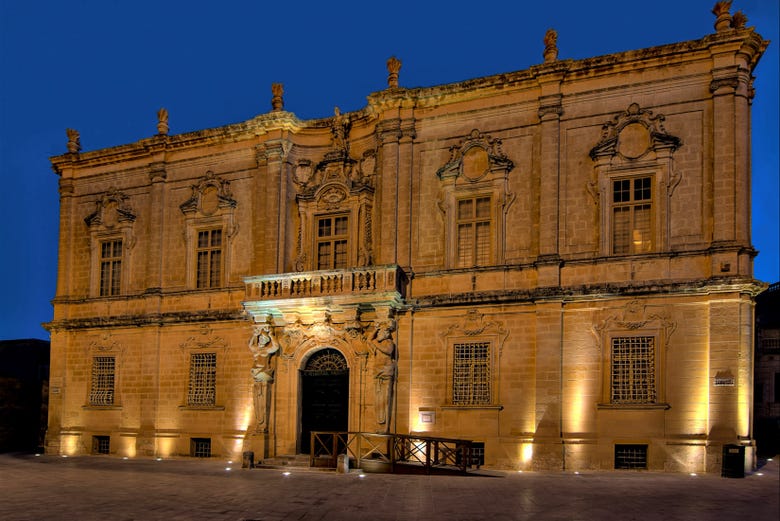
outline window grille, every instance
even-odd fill
[[[348,237],[348,216],[335,216],[331,217],[323,217],[317,220],[317,269],[323,270],[330,269],[342,269],[347,267]]]
[[[472,342],[468,343],[458,343],[454,345],[453,368],[453,405],[482,405],[491,403],[490,347],[490,342]]]
[[[213,288],[221,286],[222,262],[222,229],[198,230],[197,251],[197,261],[196,288]]]
[[[648,446],[643,444],[615,444],[615,469],[647,469],[647,452]]]
[[[491,252],[491,197],[477,197],[458,200],[457,219],[457,255],[459,267],[483,266],[490,264]]]
[[[191,438],[191,442],[190,446],[191,456],[196,457],[211,457],[211,438]]]
[[[115,368],[115,357],[111,356],[100,356],[93,357],[92,364],[91,385],[89,399],[90,405],[101,406],[109,406],[114,404]]]
[[[612,339],[611,368],[611,402],[616,404],[647,403],[656,403],[654,336],[642,336],[640,337],[618,337]]]
[[[613,180],[613,216],[612,225],[613,239],[612,249],[614,254],[625,254],[647,252],[652,250],[652,193],[650,176],[632,179]]]
[[[216,353],[192,353],[190,361],[190,376],[188,398],[188,405],[193,406],[212,406],[216,404]]]
[[[100,243],[100,271],[99,296],[110,296],[119,295],[121,290],[121,271],[123,251],[123,244],[121,239],[106,241]]]
[[[110,454],[110,436],[92,436],[92,454]]]
[[[485,442],[471,442],[471,447],[470,451],[471,461],[470,465],[478,468],[484,466],[485,456]],[[456,453],[456,465],[460,465],[462,460],[462,454],[459,450]]]

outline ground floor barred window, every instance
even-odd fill
[[[115,381],[115,356],[97,356],[92,358],[91,384],[89,398],[89,404],[95,406],[109,406],[114,405]]]
[[[190,374],[188,396],[188,405],[193,406],[214,406],[216,403],[216,353],[192,353],[190,360]]]
[[[635,337],[616,337],[612,339],[611,348],[611,404],[651,404],[657,402],[655,374],[655,338],[651,336],[637,336]]]
[[[452,404],[457,405],[487,405],[491,403],[491,366],[490,342],[467,342],[453,344],[453,373]]]

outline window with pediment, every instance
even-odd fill
[[[445,265],[451,268],[466,268],[496,265],[504,261],[504,241],[506,213],[515,196],[508,191],[509,172],[515,167],[501,149],[501,141],[485,135],[475,129],[468,137],[450,148],[450,160],[436,172],[441,182],[440,209],[444,215]]]
[[[294,267],[295,271],[336,270],[373,265],[373,245],[372,230],[374,199],[373,183],[375,164],[375,150],[365,151],[360,161],[351,158],[345,149],[330,151],[321,162],[315,164],[308,160],[300,160],[294,168],[293,181],[297,189],[298,223],[298,237]]]
[[[116,189],[112,189],[98,197],[95,211],[86,217],[85,222],[90,232],[90,260],[91,264],[90,295],[96,297],[110,297],[126,294],[130,285],[130,256],[135,239],[133,231],[136,215],[128,204],[129,197]]]
[[[233,199],[229,189],[229,183],[209,171],[197,184],[191,187],[192,191],[191,197],[179,207],[185,217],[186,265],[187,286],[199,289],[210,289],[224,287],[229,279],[231,241],[238,229],[233,219],[237,202]]]
[[[668,134],[663,126],[664,116],[653,116],[651,111],[640,108],[638,104],[634,103],[625,111],[603,125],[601,140],[589,153],[595,164],[595,179],[588,183],[588,190],[599,207],[600,219],[600,248],[602,255],[633,255],[666,250],[669,246],[668,228],[670,219],[668,201],[682,177],[673,170],[673,152],[682,145],[680,139]]]

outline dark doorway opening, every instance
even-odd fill
[[[341,353],[335,349],[327,348],[313,354],[309,359],[305,367],[301,372],[301,424],[300,453],[309,454],[311,450],[310,440],[312,431],[339,431],[346,432],[348,428],[349,373],[346,361]]]

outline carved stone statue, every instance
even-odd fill
[[[283,109],[284,104],[283,99],[283,84],[279,83],[272,83],[271,87],[273,96],[271,101],[272,107],[272,111],[276,112],[284,110]]]
[[[738,29],[736,30],[744,29],[746,25],[748,20],[746,15],[741,11],[737,11],[732,17],[731,25],[733,29]]]
[[[388,72],[388,76],[387,81],[388,88],[398,88],[398,83],[399,73],[401,66],[401,61],[394,56],[392,56],[387,60],[386,64]]]
[[[556,60],[558,55],[557,40],[557,32],[553,29],[548,29],[545,34],[544,39],[544,44],[545,46],[543,54],[544,60],[546,62],[552,62]]]
[[[167,135],[169,131],[168,118],[168,111],[164,108],[160,108],[157,112],[158,121],[157,126],[158,135]]]
[[[80,139],[80,135],[78,131],[74,129],[66,128],[66,134],[68,138],[67,147],[69,153],[78,153],[81,149]]]
[[[386,433],[389,429],[394,385],[397,366],[396,357],[396,346],[392,335],[396,328],[395,320],[390,319],[376,324],[376,328],[371,338],[374,349],[376,371],[375,376],[375,406],[377,423],[382,426],[381,431]]]
[[[273,335],[269,324],[256,324],[248,345],[254,359],[254,363],[251,372],[254,382],[253,387],[254,407],[257,420],[257,428],[261,429],[266,422],[266,416],[269,400],[268,386],[274,382],[274,356],[279,352],[280,348]]]
[[[338,107],[335,107],[332,122],[331,130],[333,137],[333,145],[335,149],[344,152],[346,155],[348,152],[348,138],[350,127],[350,123],[349,116],[343,115]]]

